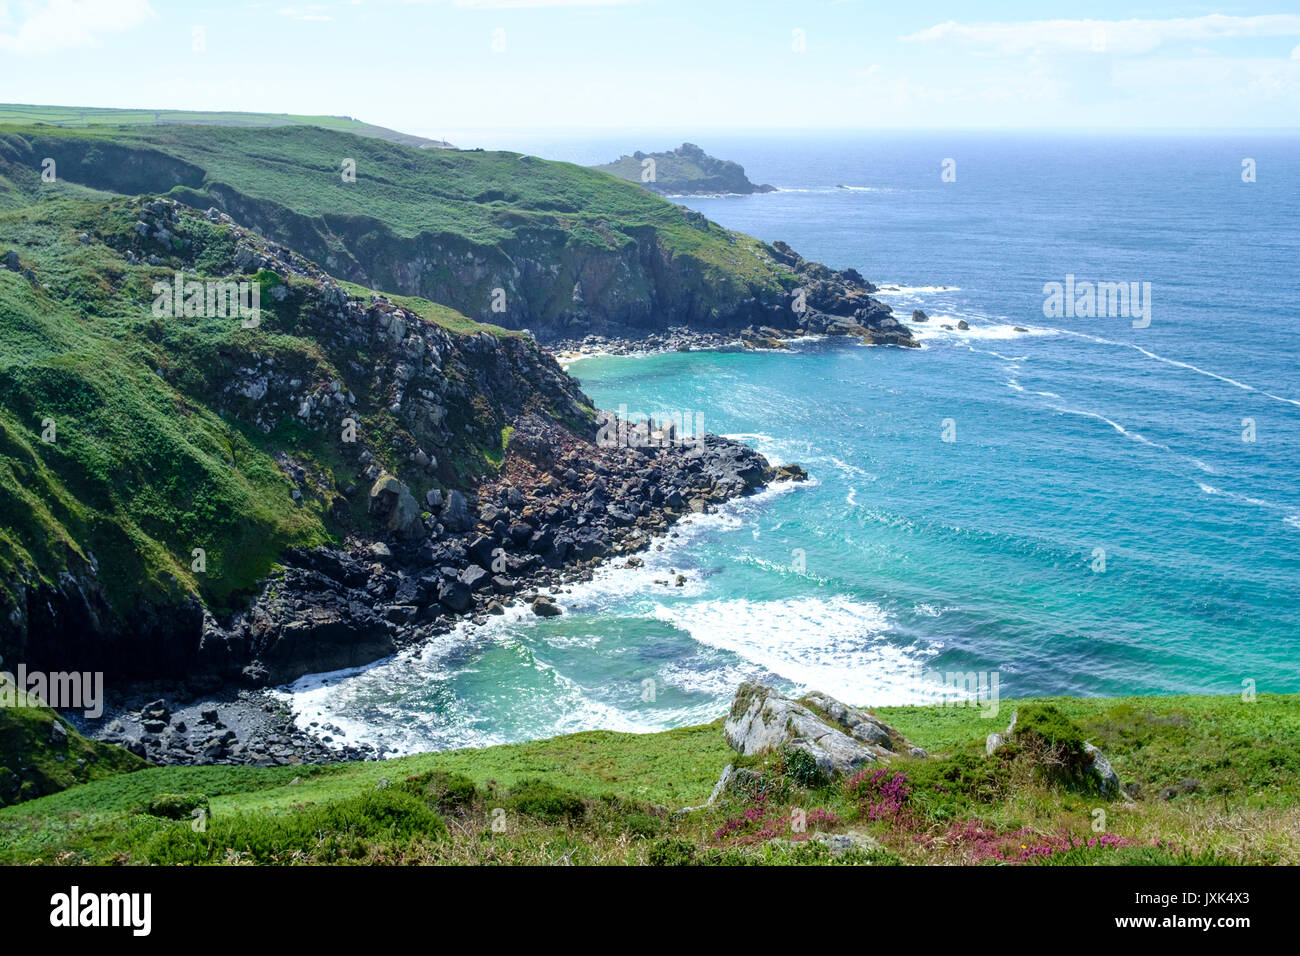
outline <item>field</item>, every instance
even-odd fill
[[[654,863],[1060,864],[1300,863],[1300,701],[1294,696],[1262,695],[1251,703],[1229,697],[1157,697],[1004,701],[997,720],[968,708],[884,707],[872,711],[931,752],[928,758],[897,759],[876,778],[816,780],[781,757],[739,758],[723,742],[720,722],[643,736],[597,731],[520,744],[332,766],[155,768],[113,776],[0,810],[0,863],[518,863],[631,864]],[[1055,706],[1106,753],[1136,798],[1101,799],[1094,791],[1036,775],[1027,764],[984,757],[983,736],[1034,703]],[[706,809],[676,812],[705,802],[721,770],[730,763],[747,770],[746,782]]]

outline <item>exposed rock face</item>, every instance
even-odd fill
[[[775,187],[767,184],[756,185],[748,179],[741,164],[709,156],[699,145],[685,143],[672,151],[652,153],[636,152],[611,163],[600,165],[595,168],[643,186],[650,191],[663,195],[753,194],[775,191]],[[649,167],[655,171],[652,179],[644,178]],[[653,160],[653,168],[646,165],[646,159]]]
[[[405,485],[392,475],[381,475],[375,482],[369,493],[369,512],[371,516],[381,521],[389,531],[401,538],[415,537],[423,531],[418,504]]]
[[[215,615],[194,595],[116,607],[107,598],[94,557],[69,553],[51,585],[35,578],[11,585],[18,601],[3,611],[0,654],[46,670],[101,669],[115,679],[212,678],[256,685],[368,663],[450,627],[459,617],[534,598],[527,589],[559,583],[562,575],[587,574],[602,559],[642,549],[686,512],[704,511],[773,480],[797,480],[802,474],[787,467],[778,475],[753,449],[710,435],[688,443],[622,423],[604,444],[589,398],[530,337],[455,332],[376,295],[364,302],[299,255],[240,227],[215,208],[201,216],[170,200],[148,199],[131,205],[146,229],[112,237],[128,261],[156,260],[191,270],[213,223],[229,237],[240,268],[281,277],[262,324],[314,342],[320,350],[270,354],[253,340],[231,346],[199,375],[174,383],[224,418],[269,435],[286,422],[333,442],[345,461],[330,472],[285,448],[274,453],[292,500],[328,515],[343,546],[283,552],[279,569],[263,582],[248,582],[254,596],[240,611]],[[500,473],[475,454],[510,435]],[[383,410],[383,431],[358,424],[366,408]]]
[[[472,496],[453,489],[445,496],[437,524],[410,538],[392,531],[392,542],[289,552],[285,570],[268,582],[249,610],[223,625],[207,617],[196,668],[254,685],[281,683],[305,674],[362,665],[450,628],[463,616],[500,612],[502,607],[523,599],[539,617],[564,613],[553,597],[523,592],[522,581],[550,585],[576,573],[589,576],[602,559],[643,549],[683,515],[753,491],[774,480],[803,480],[807,475],[796,464],[774,468],[749,447],[708,434],[691,448],[670,444],[662,433],[646,433],[647,444],[618,442],[608,448],[536,417],[518,418],[501,474],[480,485]],[[381,511],[385,528],[402,499],[401,483],[380,478],[372,489],[371,502],[387,500],[394,511]]]
[[[827,695],[815,692],[800,701],[785,697],[769,687],[745,682],[738,689],[724,727],[724,738],[732,748],[745,755],[788,749],[803,750],[813,757],[821,769],[828,773],[848,773],[879,760],[885,761],[912,748],[899,733],[866,712],[843,704]]]
[[[856,337],[868,344],[896,345],[911,348],[919,347],[910,330],[893,316],[891,308],[873,297],[876,287],[867,281],[854,269],[834,270],[824,265],[805,259],[783,242],[777,241],[772,247],[776,259],[793,271],[799,280],[802,293],[802,306],[797,294],[795,300],[796,323],[802,332]]]
[[[14,144],[26,156],[57,156],[59,168],[84,185],[129,194],[165,192],[179,186],[186,201],[200,209],[213,208],[325,265],[337,277],[448,305],[473,318],[515,329],[529,329],[546,340],[590,333],[642,336],[679,324],[702,330],[737,331],[748,326],[793,327],[801,315],[792,308],[794,283],[781,269],[756,277],[753,269],[735,271],[685,253],[659,227],[635,222],[610,222],[619,239],[604,244],[580,241],[561,223],[503,212],[501,218],[510,220],[508,238],[483,242],[448,228],[405,234],[370,216],[319,216],[304,213],[289,197],[264,197],[243,189],[203,168],[189,144],[131,145],[85,140],[55,131],[41,132]],[[842,311],[845,302],[826,310],[809,298],[810,309],[841,320],[831,334],[853,334],[876,344],[910,345],[905,328],[884,320],[889,308],[877,302]],[[682,226],[700,231],[753,265],[751,239],[731,233],[692,210],[678,210]],[[182,129],[168,132],[169,140],[187,141],[199,137]],[[819,266],[843,285],[851,270],[838,272]],[[508,306],[504,313],[493,310],[500,289]],[[512,184],[503,181],[483,196],[510,191]],[[784,252],[770,256],[774,263],[786,264]],[[768,257],[770,247],[759,246],[759,258]],[[533,159],[519,158],[525,172]]]

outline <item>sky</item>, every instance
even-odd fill
[[[157,0],[0,0],[0,102],[143,108],[234,110],[344,115],[423,135],[487,128],[606,129],[1000,129],[1295,128],[1300,122],[1300,2],[1235,4],[1086,2],[894,2],[842,0],[364,0],[221,3]]]

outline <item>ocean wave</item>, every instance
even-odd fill
[[[1256,508],[1277,512],[1288,512],[1282,519],[1285,524],[1292,527],[1300,528],[1300,514],[1292,511],[1291,507],[1219,487],[1200,481],[1196,481],[1198,488],[1207,495],[1223,497],[1236,502]]]
[[[920,295],[961,291],[961,287],[949,286],[910,286],[895,284],[887,284],[877,286],[877,294],[884,295]]]
[[[957,322],[966,317],[946,314],[931,314],[927,323],[907,323],[916,339],[924,343],[929,340],[956,340],[961,342],[978,341],[997,341],[1056,334],[1054,329],[998,323],[986,324],[971,324],[964,330],[956,328]],[[947,329],[940,327],[946,322],[953,327]]]
[[[1125,437],[1142,444],[1165,451],[1173,451],[1169,446],[1152,440],[1139,433],[1131,431],[1114,421],[1100,414],[1085,410],[1073,409],[1051,404],[1051,409],[1067,414],[1090,418],[1101,421]]]
[[[895,646],[886,636],[892,620],[879,605],[842,596],[823,598],[809,597],[762,601],[739,598],[656,606],[655,617],[689,634],[700,644],[730,652],[758,668],[806,688],[819,689],[848,702],[887,704],[932,699],[936,686],[922,679],[921,663],[936,652]]]
[[[1055,330],[1063,334],[1070,335],[1107,345],[1132,349],[1153,360],[1176,367],[1188,370],[1206,377],[1211,378],[1245,391],[1257,393],[1275,401],[1300,407],[1300,400],[1278,395],[1213,371],[1196,366],[1190,363],[1166,357],[1135,344],[1118,341],[1070,330]]]

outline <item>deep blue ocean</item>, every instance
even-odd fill
[[[930,314],[920,351],[802,340],[791,351],[581,359],[570,368],[600,407],[699,416],[708,430],[746,440],[776,462],[801,462],[812,480],[767,491],[685,525],[637,570],[615,568],[557,598],[568,613],[552,620],[521,613],[449,634],[433,645],[357,673],[302,680],[293,694],[301,719],[335,723],[348,737],[406,751],[517,741],[585,728],[651,730],[714,719],[746,676],[822,690],[862,705],[925,701],[936,693],[922,670],[997,672],[1001,695],[1227,693],[1300,690],[1300,149],[1300,137],[1250,134],[1146,137],[904,134],[688,137],[712,154],[741,162],[752,180],[780,187],[774,194],[678,199],[724,225],[770,241],[782,238],[807,257],[861,271],[906,322],[916,307]],[[1150,282],[1150,325],[1136,329],[1131,317],[1044,317],[1045,282]],[[549,140],[523,134],[454,142],[515,149],[586,164],[681,142],[607,135]],[[1245,158],[1254,159],[1256,182],[1242,182]],[[943,160],[955,161],[955,181],[942,181]],[[686,587],[663,584],[681,571]]]

